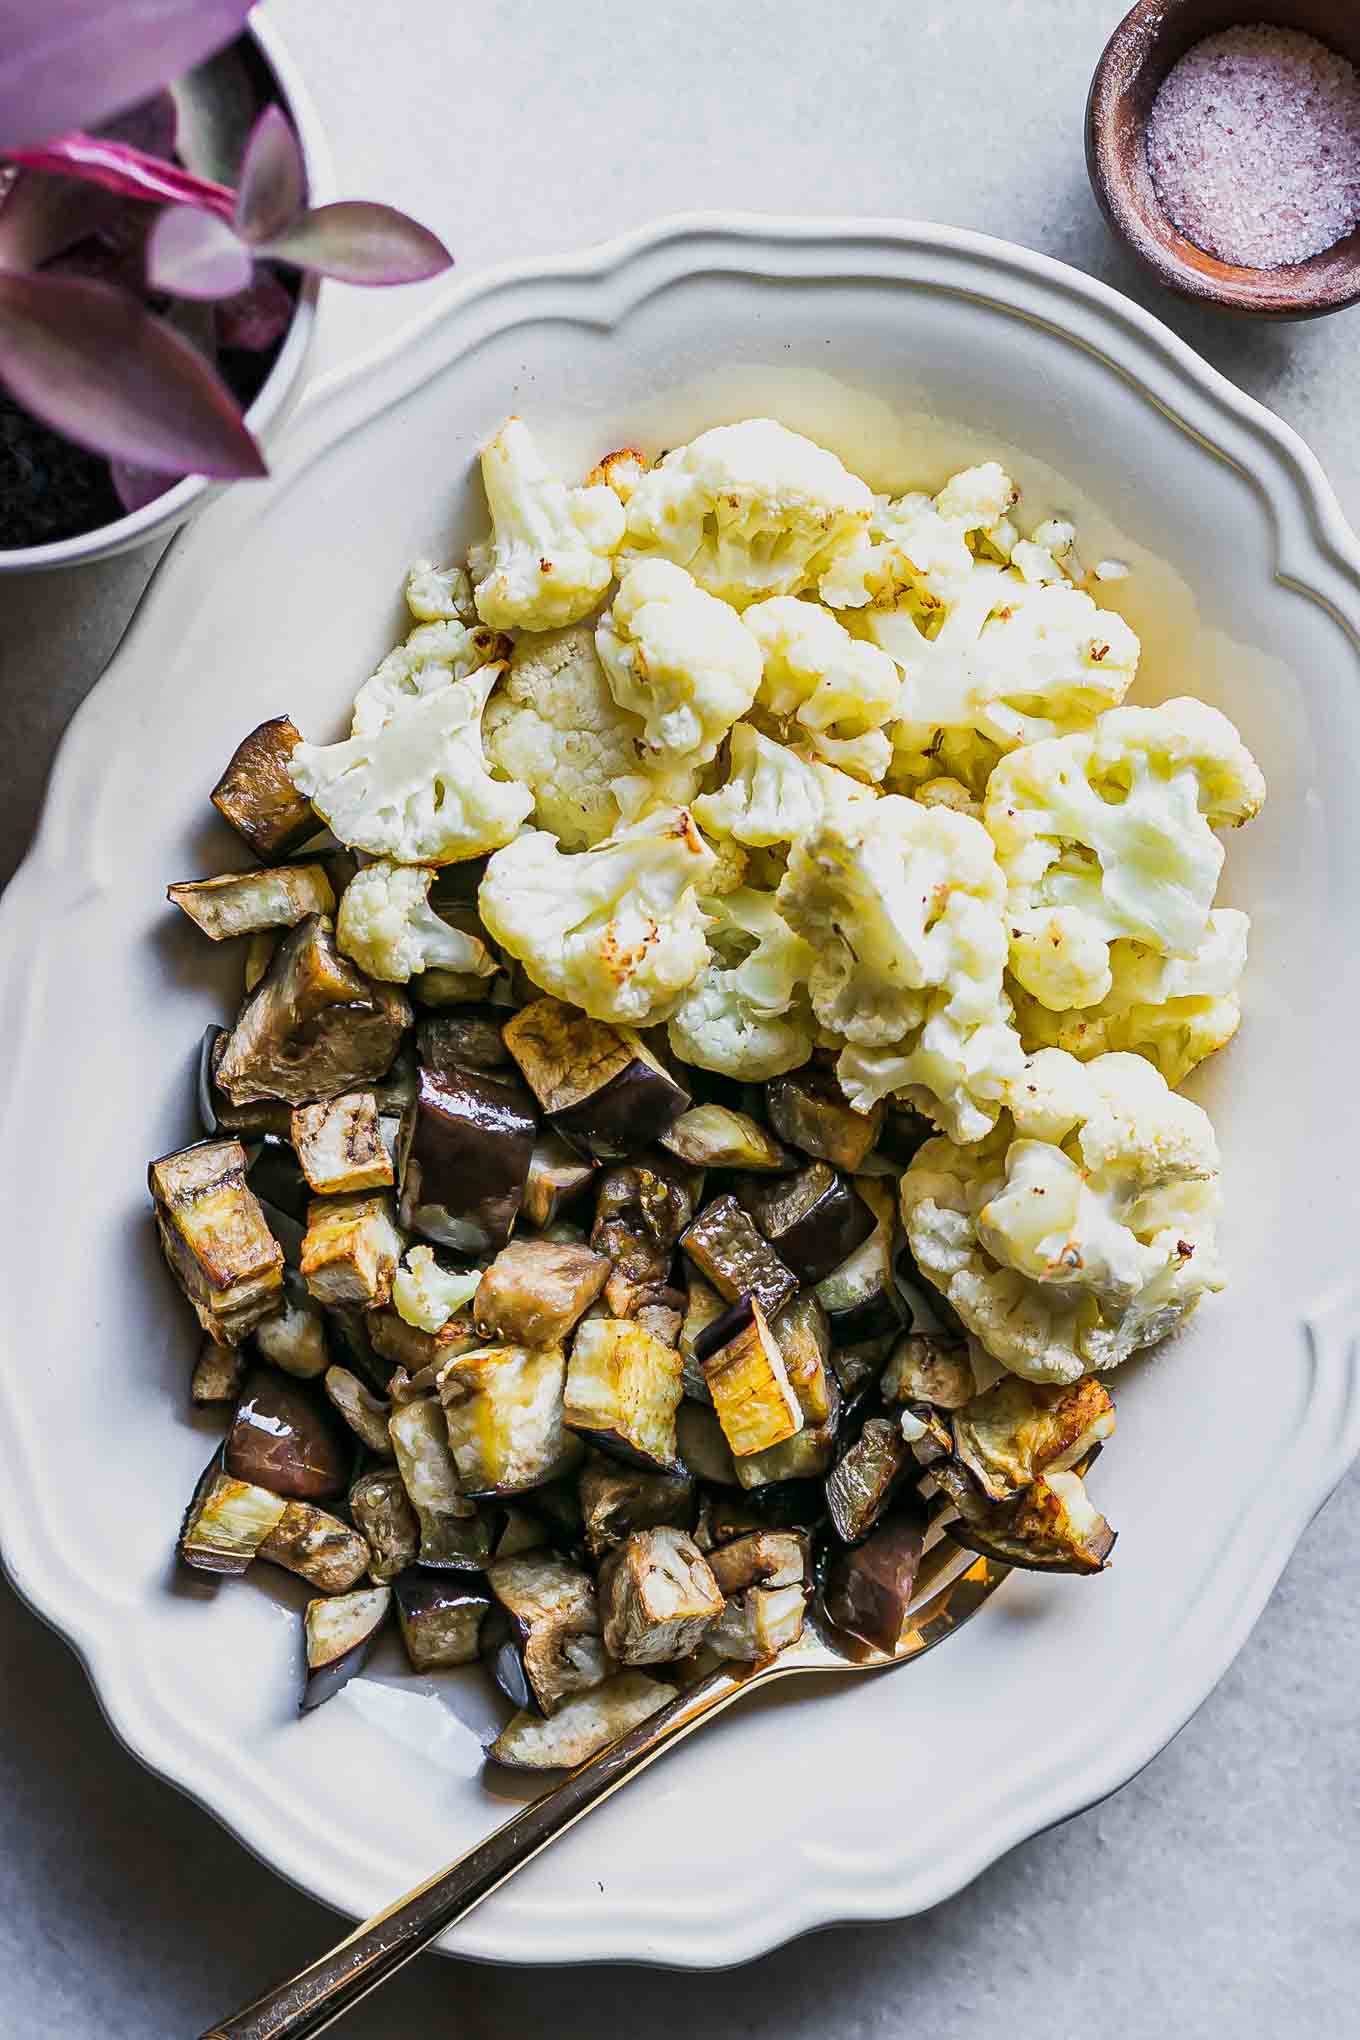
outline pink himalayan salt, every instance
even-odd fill
[[[1159,202],[1177,229],[1205,252],[1236,265],[1269,270],[1326,250],[1360,223],[1360,80],[1353,65],[1305,33],[1263,24],[1233,28],[1199,42],[1172,68],[1157,94],[1147,125],[1147,157]]]

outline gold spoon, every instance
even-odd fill
[[[882,1671],[912,1662],[967,1621],[1006,1577],[1009,1567],[962,1550],[944,1533],[953,1511],[936,1495],[903,1633],[891,1655],[833,1629],[815,1603],[800,1641],[763,1663],[726,1663],[678,1692],[674,1700],[520,1810],[462,1857],[361,1925],[319,1960],[202,2035],[200,2040],[307,2040],[323,2031],[545,1848],[676,1743],[749,1691],[791,1674]]]

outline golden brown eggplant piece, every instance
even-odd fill
[[[463,1494],[451,1448],[446,1424],[440,1402],[427,1397],[395,1404],[388,1422],[389,1436],[405,1490],[418,1518],[421,1534],[419,1562],[425,1566],[462,1568],[483,1562],[490,1549],[479,1550],[480,1539],[468,1533],[477,1520],[476,1506]]]
[[[493,1677],[516,1706],[535,1706],[545,1715],[552,1715],[571,1695],[596,1687],[614,1671],[601,1638],[601,1615],[594,1581],[588,1572],[552,1551],[540,1549],[494,1561],[485,1574],[503,1620],[493,1619],[483,1634],[483,1650],[491,1650]]]
[[[1106,1569],[1117,1535],[1090,1501],[1080,1476],[1070,1471],[1056,1471],[1040,1476],[1012,1502],[987,1505],[947,1524],[947,1534],[967,1549],[1022,1569],[1051,1572],[1093,1574]]]
[[[729,1598],[757,1586],[780,1588],[805,1582],[809,1573],[809,1539],[801,1532],[761,1527],[722,1544],[708,1553],[710,1567],[722,1593]]]
[[[392,1598],[389,1586],[378,1585],[310,1602],[305,1612],[305,1637],[307,1676],[299,1711],[307,1714],[333,1697],[363,1667],[390,1612]]]
[[[258,1556],[300,1576],[324,1593],[343,1593],[356,1585],[368,1569],[371,1554],[364,1537],[338,1517],[306,1501],[289,1500],[279,1522],[260,1544]]]
[[[705,1646],[722,1660],[761,1662],[798,1642],[804,1627],[807,1597],[801,1583],[782,1586],[756,1586],[726,1599],[722,1615],[704,1636]]]
[[[700,1168],[721,1168],[752,1172],[782,1173],[797,1168],[797,1158],[779,1143],[760,1123],[747,1114],[716,1103],[706,1103],[689,1108],[660,1138],[659,1144],[687,1164]]]
[[[474,1300],[474,1315],[480,1330],[507,1343],[530,1346],[560,1345],[605,1286],[611,1267],[606,1257],[584,1246],[558,1244],[545,1240],[511,1241],[484,1272]]]
[[[723,1612],[723,1598],[707,1560],[688,1534],[667,1525],[635,1532],[606,1558],[600,1570],[600,1600],[606,1649],[620,1664],[635,1665],[677,1660],[697,1648],[710,1624]]]
[[[491,1604],[488,1593],[474,1580],[410,1570],[393,1582],[398,1618],[409,1661],[414,1671],[421,1672],[477,1662],[480,1651],[480,1631]]]
[[[215,807],[264,862],[284,857],[320,832],[321,824],[309,801],[294,788],[288,768],[292,753],[303,738],[287,715],[263,722],[240,743],[210,796]]]
[[[527,1347],[502,1343],[473,1349],[448,1361],[439,1376],[439,1391],[461,1490],[469,1496],[514,1493],[552,1479],[579,1463],[584,1454],[578,1441],[564,1429],[563,1389],[567,1366],[561,1346]]]
[[[967,1341],[952,1334],[910,1332],[896,1344],[880,1384],[884,1401],[897,1406],[923,1402],[946,1411],[958,1410],[976,1394],[976,1383]]]
[[[1082,1460],[1094,1445],[1114,1434],[1114,1403],[1105,1388],[1091,1376],[1065,1386],[1033,1383],[1008,1375],[984,1393],[973,1398],[953,1415],[953,1442],[959,1460],[972,1473],[989,1502],[1006,1502],[1042,1473],[1066,1471]]]
[[[381,1459],[390,1458],[391,1450],[388,1423],[391,1407],[389,1402],[372,1394],[357,1374],[344,1366],[332,1365],[325,1372],[323,1386],[330,1403],[339,1413],[351,1431],[370,1453]]]
[[[587,1548],[597,1560],[626,1539],[634,1530],[667,1524],[687,1526],[693,1518],[695,1491],[693,1480],[685,1473],[653,1473],[625,1467],[594,1455],[581,1472],[579,1491]]]
[[[286,1499],[223,1470],[219,1450],[199,1480],[181,1526],[177,1548],[180,1559],[194,1569],[227,1576],[242,1575],[259,1552],[263,1542],[278,1526],[288,1506]]]
[[[674,1689],[637,1672],[621,1672],[591,1691],[572,1698],[549,1720],[530,1710],[519,1711],[486,1750],[488,1757],[510,1768],[533,1770],[574,1768],[599,1753],[675,1698]]]
[[[309,862],[176,883],[167,888],[167,901],[178,906],[214,942],[269,930],[291,928],[310,914],[333,914],[337,902],[326,869],[320,862]]]
[[[246,1156],[239,1140],[207,1142],[161,1157],[150,1165],[148,1176],[160,1237],[168,1263],[208,1335],[221,1346],[239,1344],[261,1319],[277,1307],[283,1282],[284,1253],[268,1228],[261,1205],[246,1181]]]
[[[371,1091],[356,1091],[293,1109],[291,1117],[291,1142],[308,1185],[317,1195],[339,1195],[392,1187],[395,1181],[393,1159],[383,1139],[376,1095]]]
[[[774,1177],[750,1176],[738,1179],[738,1199],[784,1263],[803,1283],[819,1283],[846,1260],[875,1230],[875,1216],[844,1175],[823,1161],[816,1161],[795,1172]]]
[[[237,1401],[244,1373],[244,1357],[239,1347],[223,1347],[205,1333],[191,1377],[190,1397],[194,1407],[210,1407],[223,1404],[233,1404]]]
[[[790,1439],[803,1428],[802,1411],[788,1377],[782,1353],[758,1301],[751,1297],[733,1312],[741,1320],[728,1338],[702,1358],[703,1372],[724,1437],[737,1460]],[[710,1328],[709,1337],[717,1333],[722,1321]]]
[[[594,1179],[597,1165],[583,1159],[557,1135],[549,1133],[541,1136],[533,1148],[521,1209],[524,1221],[541,1230],[550,1227],[574,1208]]]
[[[365,1313],[365,1327],[374,1351],[383,1359],[412,1377],[429,1374],[429,1381],[422,1382],[419,1392],[425,1394],[433,1391],[435,1377],[446,1361],[461,1352],[470,1350],[484,1342],[469,1314],[460,1314],[450,1318],[437,1332],[431,1333],[408,1323],[391,1304]]]
[[[377,1583],[388,1583],[417,1562],[420,1542],[419,1524],[397,1469],[383,1466],[362,1476],[350,1489],[349,1502],[353,1522],[369,1546],[369,1577]]]
[[[879,1520],[901,1483],[917,1469],[915,1460],[898,1424],[888,1418],[870,1417],[865,1423],[859,1437],[841,1456],[826,1481],[825,1492],[831,1526],[843,1543],[854,1544],[863,1540]]]
[[[552,997],[539,997],[516,1014],[504,1027],[504,1041],[554,1129],[578,1152],[606,1162],[621,1160],[647,1146],[670,1126],[690,1105],[689,1095],[635,1033],[598,1022]]]
[[[566,1379],[565,1420],[568,1426],[615,1456],[655,1471],[674,1471],[679,1463],[675,1415],[683,1393],[681,1357],[677,1349],[661,1343],[632,1320],[587,1317],[577,1329]]]
[[[243,1008],[215,1070],[218,1085],[235,1104],[273,1097],[300,1105],[362,1087],[383,1075],[393,1061],[412,1015],[409,1003],[396,987],[369,980],[336,950],[330,917],[312,914],[289,933],[276,952],[267,971]]]
[[[679,1243],[699,1271],[729,1304],[749,1295],[755,1298],[768,1316],[773,1316],[799,1289],[798,1279],[769,1245],[735,1197],[729,1193],[708,1204],[687,1228]]]
[[[703,1178],[700,1173],[656,1150],[628,1164],[607,1169],[598,1178],[595,1221],[591,1234],[591,1247],[611,1262],[604,1294],[609,1314],[617,1318],[633,1317],[643,1305],[660,1300],[661,1292],[670,1290],[670,1275],[677,1242],[693,1217]]]
[[[391,1196],[375,1194],[313,1199],[309,1207],[300,1268],[310,1294],[323,1305],[355,1305],[376,1310],[388,1302],[404,1245],[395,1223]]]

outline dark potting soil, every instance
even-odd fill
[[[50,543],[99,528],[124,514],[104,459],[72,445],[29,415],[0,390],[0,549],[13,549]]]

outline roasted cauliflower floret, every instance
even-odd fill
[[[874,801],[877,793],[856,779],[797,748],[778,743],[746,723],[739,723],[731,732],[728,782],[719,790],[700,796],[693,804],[695,816],[705,830],[755,848],[794,842],[819,824],[826,814],[842,814],[849,808]]]
[[[398,1268],[393,1281],[392,1302],[398,1314],[406,1324],[431,1334],[437,1333],[457,1314],[469,1307],[482,1279],[483,1270],[449,1271],[437,1262],[432,1247],[417,1244],[407,1251],[404,1265]]]
[[[706,897],[702,904],[711,918],[707,934],[713,954],[706,968],[685,993],[668,1023],[672,1051],[683,1061],[748,1082],[762,1081],[803,1064],[812,1052],[815,1034],[804,991],[815,958],[812,949],[786,924],[770,895],[744,888],[720,898]]]
[[[686,568],[704,589],[739,609],[767,595],[792,595],[813,586],[840,551],[855,542],[867,525],[874,505],[870,490],[830,452],[770,419],[752,419],[712,429],[671,452],[638,480],[629,497],[621,561],[662,556]]]
[[[866,1112],[889,1091],[901,1095],[960,1140],[979,1139],[995,1122],[1006,1084],[1023,1060],[1001,986],[1005,962],[1004,885],[989,838],[981,825],[946,808],[929,809],[900,796],[886,796],[843,819],[829,820],[795,846],[775,900],[780,912],[814,952],[809,984],[815,1018],[833,1036],[848,1041],[836,1068],[842,1087],[856,1108]]]
[[[1237,990],[1246,965],[1249,918],[1235,909],[1213,909],[1205,936],[1192,958],[1166,958],[1143,944],[1121,938],[1109,947],[1112,989],[1096,1006],[1054,1014],[1017,985],[1012,993],[1017,1025],[1026,1051],[1055,1046],[1084,1060],[1109,1051],[1131,1051],[1147,1057],[1174,1088],[1209,1055],[1232,1039],[1242,1019]]]
[[[988,783],[984,815],[1008,883],[1011,974],[1034,998],[1054,1012],[1096,1005],[1113,991],[1110,944],[1126,937],[1167,957],[1192,958],[1203,941],[1225,851],[1214,830],[1244,822],[1257,812],[1266,794],[1261,773],[1227,717],[1198,700],[1183,697],[1154,708],[1111,709],[1088,731],[1027,746],[1000,762]]]
[[[407,574],[404,589],[406,604],[413,619],[419,623],[456,619],[471,627],[478,621],[471,579],[465,567],[456,564],[441,568],[422,558],[413,563]]]
[[[698,770],[678,764],[663,769],[647,747],[642,720],[615,703],[598,657],[591,627],[576,625],[550,634],[525,636],[516,646],[507,673],[488,705],[484,721],[485,751],[492,765],[533,792],[535,819],[569,849],[593,847],[654,799],[683,804],[698,784]]]
[[[491,858],[479,891],[480,916],[495,940],[522,964],[535,983],[598,1020],[643,1026],[664,1019],[707,961],[703,914],[696,897],[717,863],[684,807],[657,808],[594,848],[567,856],[548,832],[530,830]]]
[[[450,925],[429,906],[428,895],[436,873],[432,868],[397,864],[381,858],[360,870],[342,895],[336,926],[336,946],[371,977],[401,984],[428,968],[440,968],[487,978],[496,974],[497,964],[483,941]]]
[[[469,551],[478,615],[494,629],[551,630],[578,621],[597,605],[613,576],[612,558],[624,534],[624,509],[617,495],[605,484],[571,488],[551,473],[523,421],[511,416],[482,450],[481,466],[493,527],[491,539]]]
[[[1113,1366],[1177,1328],[1204,1295],[1223,1287],[1214,1238],[1219,1201],[1219,1157],[1212,1127],[1203,1109],[1171,1091],[1149,1061],[1115,1052],[1083,1064],[1059,1050],[1033,1055],[1009,1090],[1011,1111],[984,1142],[968,1148],[937,1138],[921,1147],[902,1179],[900,1210],[919,1272],[943,1293],[966,1326],[1001,1365],[1031,1380],[1063,1382]]]
[[[823,602],[836,609],[919,607],[923,624],[936,612],[942,584],[966,578],[973,559],[968,542],[971,533],[989,534],[1004,521],[1016,498],[1015,487],[998,463],[992,462],[955,474],[934,499],[920,491],[896,499],[876,497],[870,521],[853,546],[842,552],[822,576],[819,591]]]
[[[527,787],[491,779],[483,752],[480,720],[499,668],[485,668],[409,703],[374,732],[325,747],[299,743],[288,762],[291,779],[344,844],[399,863],[441,865],[477,856],[509,841],[531,810],[534,798]]]
[[[818,755],[864,781],[882,780],[892,751],[882,727],[897,711],[902,685],[894,660],[874,646],[855,640],[829,611],[796,598],[776,597],[751,606],[742,619],[760,647],[765,665],[757,699],[782,726],[795,725]]]
[[[354,703],[350,735],[359,737],[375,735],[399,712],[416,701],[484,667],[498,665],[510,652],[509,640],[476,621],[469,625],[455,617],[421,623],[380,664],[371,678],[360,687]]]
[[[617,594],[595,631],[596,647],[616,704],[642,718],[646,743],[661,762],[701,765],[710,761],[735,721],[751,707],[761,678],[761,652],[732,609],[703,590],[684,569],[665,559],[641,561],[624,572]]]

